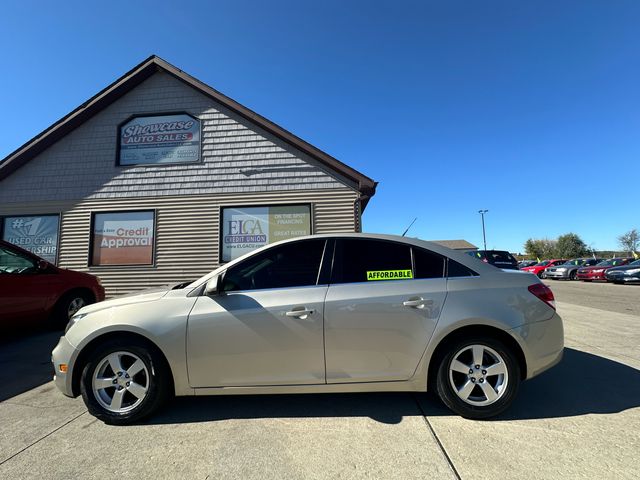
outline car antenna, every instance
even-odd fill
[[[417,219],[417,217],[415,217],[408,227],[406,229],[402,234],[401,236],[404,237],[411,227],[415,222]]]

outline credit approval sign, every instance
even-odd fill
[[[119,149],[118,164],[123,165],[196,162],[200,160],[201,141],[200,120],[187,114],[171,114],[173,115],[136,116],[119,127]]]

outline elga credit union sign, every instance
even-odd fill
[[[119,149],[118,164],[123,165],[197,162],[200,158],[200,142],[201,136],[199,120],[186,114],[177,114],[173,115],[153,116],[136,116],[119,127]]]
[[[311,214],[309,205],[289,205],[285,206],[223,208],[222,255],[222,261],[227,262],[258,248],[277,241],[311,234]]]

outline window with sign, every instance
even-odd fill
[[[306,204],[286,205],[239,207],[226,207],[222,209],[221,244],[221,262],[228,262],[259,248],[278,241],[312,234],[311,206]]]
[[[2,239],[8,242],[18,246],[39,256],[53,264],[57,264],[58,248],[59,226],[59,215],[31,215],[27,216],[10,216],[2,218]]]
[[[119,145],[117,163],[119,165],[185,163],[200,161],[201,141],[201,135],[200,120],[185,113],[164,115],[136,116],[119,126]]]
[[[153,260],[155,233],[155,211],[136,211],[134,212],[115,212],[95,213],[92,222],[91,257],[91,264],[95,266],[120,265],[153,265]]]

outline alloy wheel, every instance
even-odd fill
[[[459,398],[466,403],[475,406],[485,406],[493,404],[501,398],[507,390],[509,376],[506,362],[498,352],[488,346],[477,344],[465,346],[454,355],[449,367],[449,380],[452,388]]]
[[[80,309],[86,305],[86,302],[84,298],[80,297],[74,297],[69,303],[67,309],[67,313],[68,319],[71,319]]]
[[[93,395],[98,403],[107,410],[114,413],[125,413],[134,409],[146,398],[150,384],[150,375],[144,362],[135,354],[125,351],[117,351],[109,354],[100,361],[94,371],[92,382]]]

